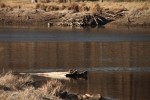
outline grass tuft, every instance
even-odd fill
[[[94,4],[90,6],[90,11],[94,13],[101,13],[102,11],[102,9],[98,3]]]
[[[87,3],[82,3],[79,8],[79,10],[80,12],[85,11],[89,11],[91,9],[85,4]]]
[[[33,82],[32,78],[30,78],[32,77],[27,75],[20,77],[16,75],[12,74],[12,72],[8,72],[3,75],[0,75],[0,86],[3,87],[4,90],[12,90],[10,91],[18,90],[22,90],[28,87],[29,84]]]
[[[42,91],[43,91],[44,94],[49,94],[57,96],[58,94],[64,90],[64,87],[61,82],[60,82],[56,80],[51,80],[49,81],[39,89]]]
[[[37,9],[40,9],[46,11],[47,6],[43,4],[38,3],[38,5],[37,3],[35,8]]]
[[[146,3],[139,8],[138,9],[138,10],[143,11],[144,10],[148,10],[149,8],[148,4]]]
[[[79,5],[76,3],[72,3],[68,8],[68,10],[74,10],[75,12],[79,12]]]
[[[37,5],[36,3],[35,9],[38,9],[43,10],[48,12],[51,11],[56,11],[60,9],[59,6],[53,5],[49,5],[38,3]]]

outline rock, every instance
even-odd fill
[[[79,100],[78,95],[69,93],[65,91],[59,94],[60,99],[61,98],[67,100]]]
[[[60,98],[67,100],[112,100],[104,97],[103,97],[99,94],[95,95],[91,95],[87,93],[83,95],[80,95],[69,93],[65,91],[63,93],[62,91],[59,95]]]
[[[102,97],[98,99],[101,100],[113,100],[108,98]]]
[[[93,95],[87,94],[86,94],[82,96],[82,99],[88,99],[93,97]]]
[[[85,93],[87,94],[82,95],[78,95],[78,99],[81,100],[112,100],[107,98],[106,98],[100,95],[101,94],[92,95]]]

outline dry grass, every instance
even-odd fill
[[[91,10],[90,9],[86,4],[87,3],[81,3],[79,9],[80,12],[87,11]]]
[[[71,6],[68,7],[68,10],[74,10],[75,12],[79,12],[79,5],[77,3],[73,3],[69,5]]]
[[[55,96],[60,95],[58,94],[64,90],[64,86],[62,85],[63,84],[56,80],[53,80],[49,81],[39,89],[46,95],[50,94]]]
[[[28,100],[26,99],[31,100],[46,100],[44,99],[50,100],[48,99],[54,100],[58,100],[60,99],[56,96],[58,96],[60,92],[64,91],[65,89],[61,82],[56,80],[50,80],[46,82],[48,83],[43,84],[41,87],[37,88],[35,88],[33,84],[35,83],[35,82],[31,76],[27,75],[25,75],[21,76],[12,74],[12,72],[7,72],[9,73],[1,74],[0,77],[0,100]]]
[[[11,3],[30,3],[32,1],[30,0],[0,0],[0,2]]]
[[[104,3],[99,3],[102,8],[116,9],[123,8],[123,7],[128,9],[129,10],[134,8],[135,9],[141,8],[141,7],[145,6],[145,4],[148,6],[150,6],[150,3],[148,2],[102,2]]]
[[[148,10],[150,7],[150,5],[146,3],[142,5],[138,8],[136,9],[141,10]]]
[[[0,8],[5,8],[7,6],[3,3],[0,3]]]
[[[94,13],[101,13],[102,11],[102,7],[101,9],[100,4],[97,3],[90,6],[90,11]]]
[[[46,11],[47,6],[43,4],[36,4],[36,7],[34,8],[44,10]]]
[[[21,2],[18,0],[2,0],[0,3],[0,10],[2,10],[2,14],[6,14],[7,16],[11,16],[13,17],[9,17],[12,21],[16,21],[13,19],[17,19],[13,16],[17,16],[18,17],[20,13],[21,18],[20,16],[17,21],[23,20],[26,19],[26,16],[31,16],[31,20],[33,21],[40,22],[44,21],[53,20],[54,16],[56,18],[71,17],[75,13],[83,14],[86,13],[98,13],[105,17],[109,18],[111,20],[115,20],[123,18],[127,16],[127,18],[130,17],[130,19],[134,19],[135,25],[138,23],[142,25],[142,24],[145,25],[145,23],[149,23],[148,19],[149,19],[150,6],[150,2],[119,2],[105,1],[102,3],[98,1],[92,1],[94,2],[88,1],[82,2],[60,3],[56,2],[44,3],[31,3],[26,1]],[[124,23],[128,23],[128,21],[124,20]],[[12,11],[14,13],[8,13]],[[135,17],[137,18],[139,19],[135,19]],[[137,21],[142,20],[139,22]],[[78,13],[81,12],[83,13]]]
[[[29,84],[33,82],[32,78],[29,76],[28,75],[20,77],[16,75],[13,75],[12,72],[9,72],[3,75],[0,75],[0,86],[3,87],[4,90],[13,90],[11,91],[18,90],[22,90],[28,87]]]
[[[61,7],[63,6],[59,6],[52,4],[47,4],[39,3],[35,5],[35,9],[39,9],[43,10],[47,12],[52,11],[56,11],[62,9]]]
[[[94,12],[100,12],[104,9],[120,9],[125,8],[129,10],[132,9],[149,9],[150,5],[150,3],[148,2],[116,2],[106,1],[102,3],[97,1],[93,2],[88,1],[86,2],[80,2],[64,3],[58,3],[54,2],[46,3],[41,3],[35,4],[37,3],[32,4],[31,5],[30,0],[29,1],[27,0],[23,0],[22,2],[19,0],[2,0],[0,3],[0,8],[3,8],[8,6],[8,5],[13,8],[20,6],[20,8],[25,9],[39,9],[43,10],[47,12],[52,11],[62,10],[66,9],[73,10],[77,12],[89,11]]]

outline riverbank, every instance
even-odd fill
[[[30,2],[13,2],[5,1],[0,3],[0,24],[3,25],[38,25],[40,24],[49,26],[47,27],[54,26],[92,26],[103,25],[107,26],[111,25],[118,26],[150,26],[150,3],[148,2],[102,2],[104,3],[98,2],[89,2],[91,1],[86,2],[82,2],[62,3],[57,3],[53,2],[47,3],[35,3],[31,4]]]
[[[27,74],[15,74],[11,72],[6,72],[8,73],[1,73],[0,76],[0,99],[3,100],[40,100],[86,100],[107,100],[99,94],[96,95],[84,94],[71,93],[66,87],[66,84],[64,80],[58,80],[50,78],[35,76]]]
[[[3,100],[14,100],[12,99],[19,100],[26,100],[28,98],[30,100],[41,100],[45,98],[55,99],[60,100],[58,99],[57,99],[56,94],[62,90],[63,88],[63,87],[62,83],[56,80],[47,80],[44,84],[38,83],[41,81],[37,81],[32,78],[33,77],[29,75],[25,75],[19,76],[20,75],[15,75],[11,72],[7,72],[9,73],[4,73],[0,74],[0,99]],[[39,84],[36,84],[37,83]]]

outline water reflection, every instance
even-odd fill
[[[0,42],[0,68],[4,68],[6,70],[8,69],[28,71],[34,69],[60,69],[58,68],[68,69],[76,67],[77,68],[89,68],[110,67],[149,67],[150,65],[150,42],[101,42],[103,43],[97,42]]]
[[[149,87],[150,81],[150,73],[106,73],[92,72],[90,73],[89,74],[89,79],[86,81],[82,81],[84,80],[77,81],[71,80],[71,82],[67,84],[71,87],[71,90],[76,93],[82,93],[80,94],[88,93],[95,94],[99,93],[104,96],[114,98],[112,99],[123,100],[149,100],[150,98],[150,94],[149,96],[150,90],[150,85]]]
[[[149,29],[144,29],[145,33],[142,29],[134,30],[120,30],[116,32],[111,30],[109,31],[103,29],[99,30],[92,29],[88,30],[69,30],[69,32],[64,32],[68,30],[68,29],[62,32],[63,29],[60,31],[48,29],[30,28],[20,28],[5,27],[0,29],[0,69],[4,69],[5,71],[10,70],[21,72],[36,72],[59,71],[65,71],[69,69],[75,68],[81,70],[85,70],[89,71],[88,77],[88,81],[82,80],[77,81],[73,80],[67,83],[70,88],[71,92],[82,93],[80,94],[89,93],[95,94],[99,93],[106,97],[110,97],[121,100],[150,100],[150,85],[149,87],[150,81],[150,40],[149,42],[150,37],[149,33]],[[122,33],[121,35],[115,33]],[[10,28],[11,31],[7,31]]]

